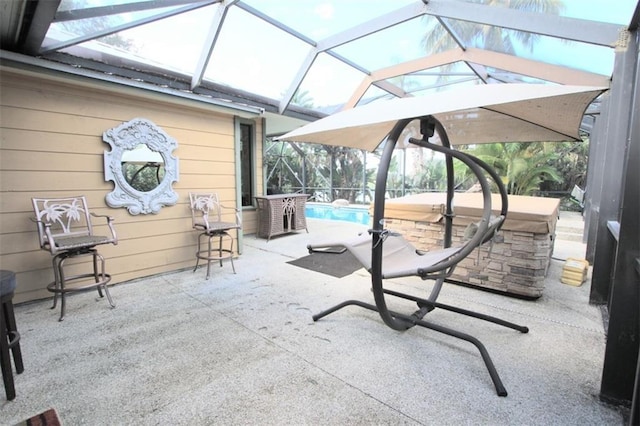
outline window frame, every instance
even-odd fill
[[[236,182],[237,206],[241,211],[256,209],[256,203],[254,198],[257,194],[257,178],[258,174],[257,165],[257,126],[255,121],[236,117],[235,122],[235,141],[236,163]],[[250,204],[243,205],[243,169],[244,165],[242,157],[242,126],[249,126],[249,133],[251,150],[250,155],[250,163],[251,180],[250,184],[251,197]]]

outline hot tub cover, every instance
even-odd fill
[[[502,229],[534,233],[553,233],[559,213],[560,199],[527,196],[509,195],[508,199],[509,205],[507,217]],[[440,221],[443,217],[446,200],[446,193],[419,193],[385,201],[385,218],[435,223]],[[478,221],[482,214],[482,193],[456,193],[454,197],[454,225],[464,225]],[[499,194],[492,194],[492,206],[495,214],[499,214],[500,200]]]

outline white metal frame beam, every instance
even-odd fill
[[[425,13],[436,17],[460,20],[486,25],[521,31],[586,43],[610,47],[614,47],[620,30],[625,28],[619,25],[601,22],[577,19],[500,7],[490,6],[456,0],[428,0]]]
[[[416,3],[396,10],[378,18],[376,18],[321,40],[314,44],[307,57],[299,69],[286,92],[285,96],[281,99],[280,112],[285,110],[308,72],[318,54],[325,52],[329,53],[329,50],[350,42],[415,18],[424,15],[426,6]],[[395,93],[399,93],[399,88],[386,87]],[[366,74],[366,70],[359,69]],[[336,55],[331,55],[340,60]]]
[[[568,68],[496,52],[473,48],[464,50],[456,48],[451,50],[395,65],[372,72],[369,76],[365,77],[361,83],[344,106],[344,109],[352,108],[356,105],[371,85],[384,80],[418,71],[462,61],[468,64],[475,64],[492,67],[535,78],[561,84],[589,85],[594,86],[609,86],[610,78],[606,76]]]
[[[209,32],[205,41],[199,58],[191,80],[191,91],[200,85],[209,62],[226,17],[230,7],[239,0],[234,0],[227,3],[223,2],[219,4],[214,16],[212,23],[211,21]]]
[[[399,9],[384,16],[371,20],[318,42],[312,48],[297,73],[280,104],[280,113],[285,110],[319,53],[324,52],[330,53],[331,49],[406,21],[426,14],[435,16],[453,38],[463,51],[467,50],[463,42],[451,29],[442,18],[462,20],[484,25],[490,25],[586,43],[611,47],[615,46],[621,26],[613,24],[527,12],[506,8],[501,8],[453,0],[424,0],[423,5],[413,4]],[[367,88],[371,85],[375,85],[394,94],[403,92],[401,88],[395,87],[390,83],[382,84],[381,80],[369,74],[365,79]],[[481,65],[491,65],[476,61],[465,61],[471,70],[483,81],[487,82],[487,73]],[[353,107],[364,93],[361,85],[348,104]],[[537,77],[550,81],[564,80],[562,76],[555,78],[543,72],[546,77]],[[563,73],[563,67],[556,67],[554,72]],[[530,75],[527,71],[519,74]],[[574,80],[572,84],[580,84]],[[393,76],[404,74],[398,73]]]
[[[100,31],[93,32],[79,37],[41,47],[39,54],[45,54],[54,51],[59,50],[82,43],[129,29],[187,12],[219,2],[219,0],[203,0],[173,10],[130,22],[128,23],[116,26]]]

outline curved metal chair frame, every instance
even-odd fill
[[[61,300],[61,313],[59,321],[64,319],[66,307],[65,293],[85,290],[95,288],[101,298],[105,293],[112,308],[115,307],[107,286],[111,279],[110,275],[105,272],[105,258],[100,255],[95,247],[99,245],[110,244],[117,245],[118,240],[113,225],[113,218],[109,216],[90,213],[84,196],[60,198],[32,198],[33,207],[36,216],[34,220],[37,224],[40,245],[41,249],[48,251],[53,255],[52,262],[54,277],[54,281],[47,285],[47,289],[54,294],[52,309],[56,309],[58,294]],[[69,276],[64,275],[64,267],[67,259],[80,257],[81,256],[92,256],[92,272]],[[110,232],[110,236],[94,235],[91,217],[104,218]],[[66,286],[71,282],[81,282],[93,277],[93,282],[75,285],[71,287]]]
[[[476,248],[488,241],[499,231],[507,216],[508,202],[506,190],[499,177],[491,167],[474,156],[451,149],[445,129],[433,115],[400,120],[389,134],[379,165],[376,182],[373,221],[373,228],[366,234],[349,242],[307,246],[310,252],[322,247],[342,245],[351,251],[370,272],[375,305],[357,300],[348,300],[313,316],[314,322],[344,307],[354,305],[378,312],[385,324],[394,330],[403,331],[417,325],[470,342],[479,350],[499,396],[506,396],[507,392],[485,347],[478,339],[465,333],[423,320],[424,316],[436,308],[443,309],[480,319],[526,333],[528,328],[487,315],[435,302],[444,282],[453,273],[455,266]],[[387,175],[396,143],[404,128],[415,119],[420,119],[422,139],[410,138],[410,143],[445,154],[447,177],[447,195],[444,218],[444,249],[431,252],[422,252],[416,249],[398,235],[384,228],[384,216]],[[453,158],[463,162],[476,176],[482,189],[484,203],[482,216],[472,237],[461,246],[451,247],[452,240],[454,184],[453,167]],[[383,279],[419,275],[423,280],[431,279],[436,281],[427,299],[383,288]],[[405,314],[389,310],[385,299],[386,295],[402,298],[416,302],[418,309],[414,312]],[[499,189],[501,202],[500,215],[492,216],[491,188],[485,174],[489,176]],[[443,145],[434,144],[428,141],[436,130]]]
[[[228,232],[234,229],[241,229],[242,225],[239,210],[235,208],[226,207],[220,203],[216,193],[193,193],[189,193],[192,218],[192,228],[202,232],[198,235],[198,246],[196,254],[196,264],[194,268],[194,272],[197,270],[200,259],[207,261],[207,268],[206,279],[210,278],[210,268],[211,262],[218,261],[221,267],[224,259],[229,259],[232,267],[233,273],[236,273],[233,261],[233,251],[234,239]],[[226,209],[235,211],[235,222],[227,222],[222,220],[222,213]],[[229,249],[223,248],[225,238],[229,241]],[[206,249],[202,250],[202,241],[204,238],[207,242]],[[214,238],[218,240],[216,245],[213,241]]]

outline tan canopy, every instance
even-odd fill
[[[446,130],[452,145],[505,142],[564,141],[579,141],[579,127],[585,111],[591,102],[608,88],[583,86],[529,84],[490,84],[464,87],[438,92],[422,97],[410,97],[372,103],[336,113],[292,131],[277,139],[281,140],[316,143],[357,148],[372,151],[382,142],[398,120],[433,115],[442,123]]]

